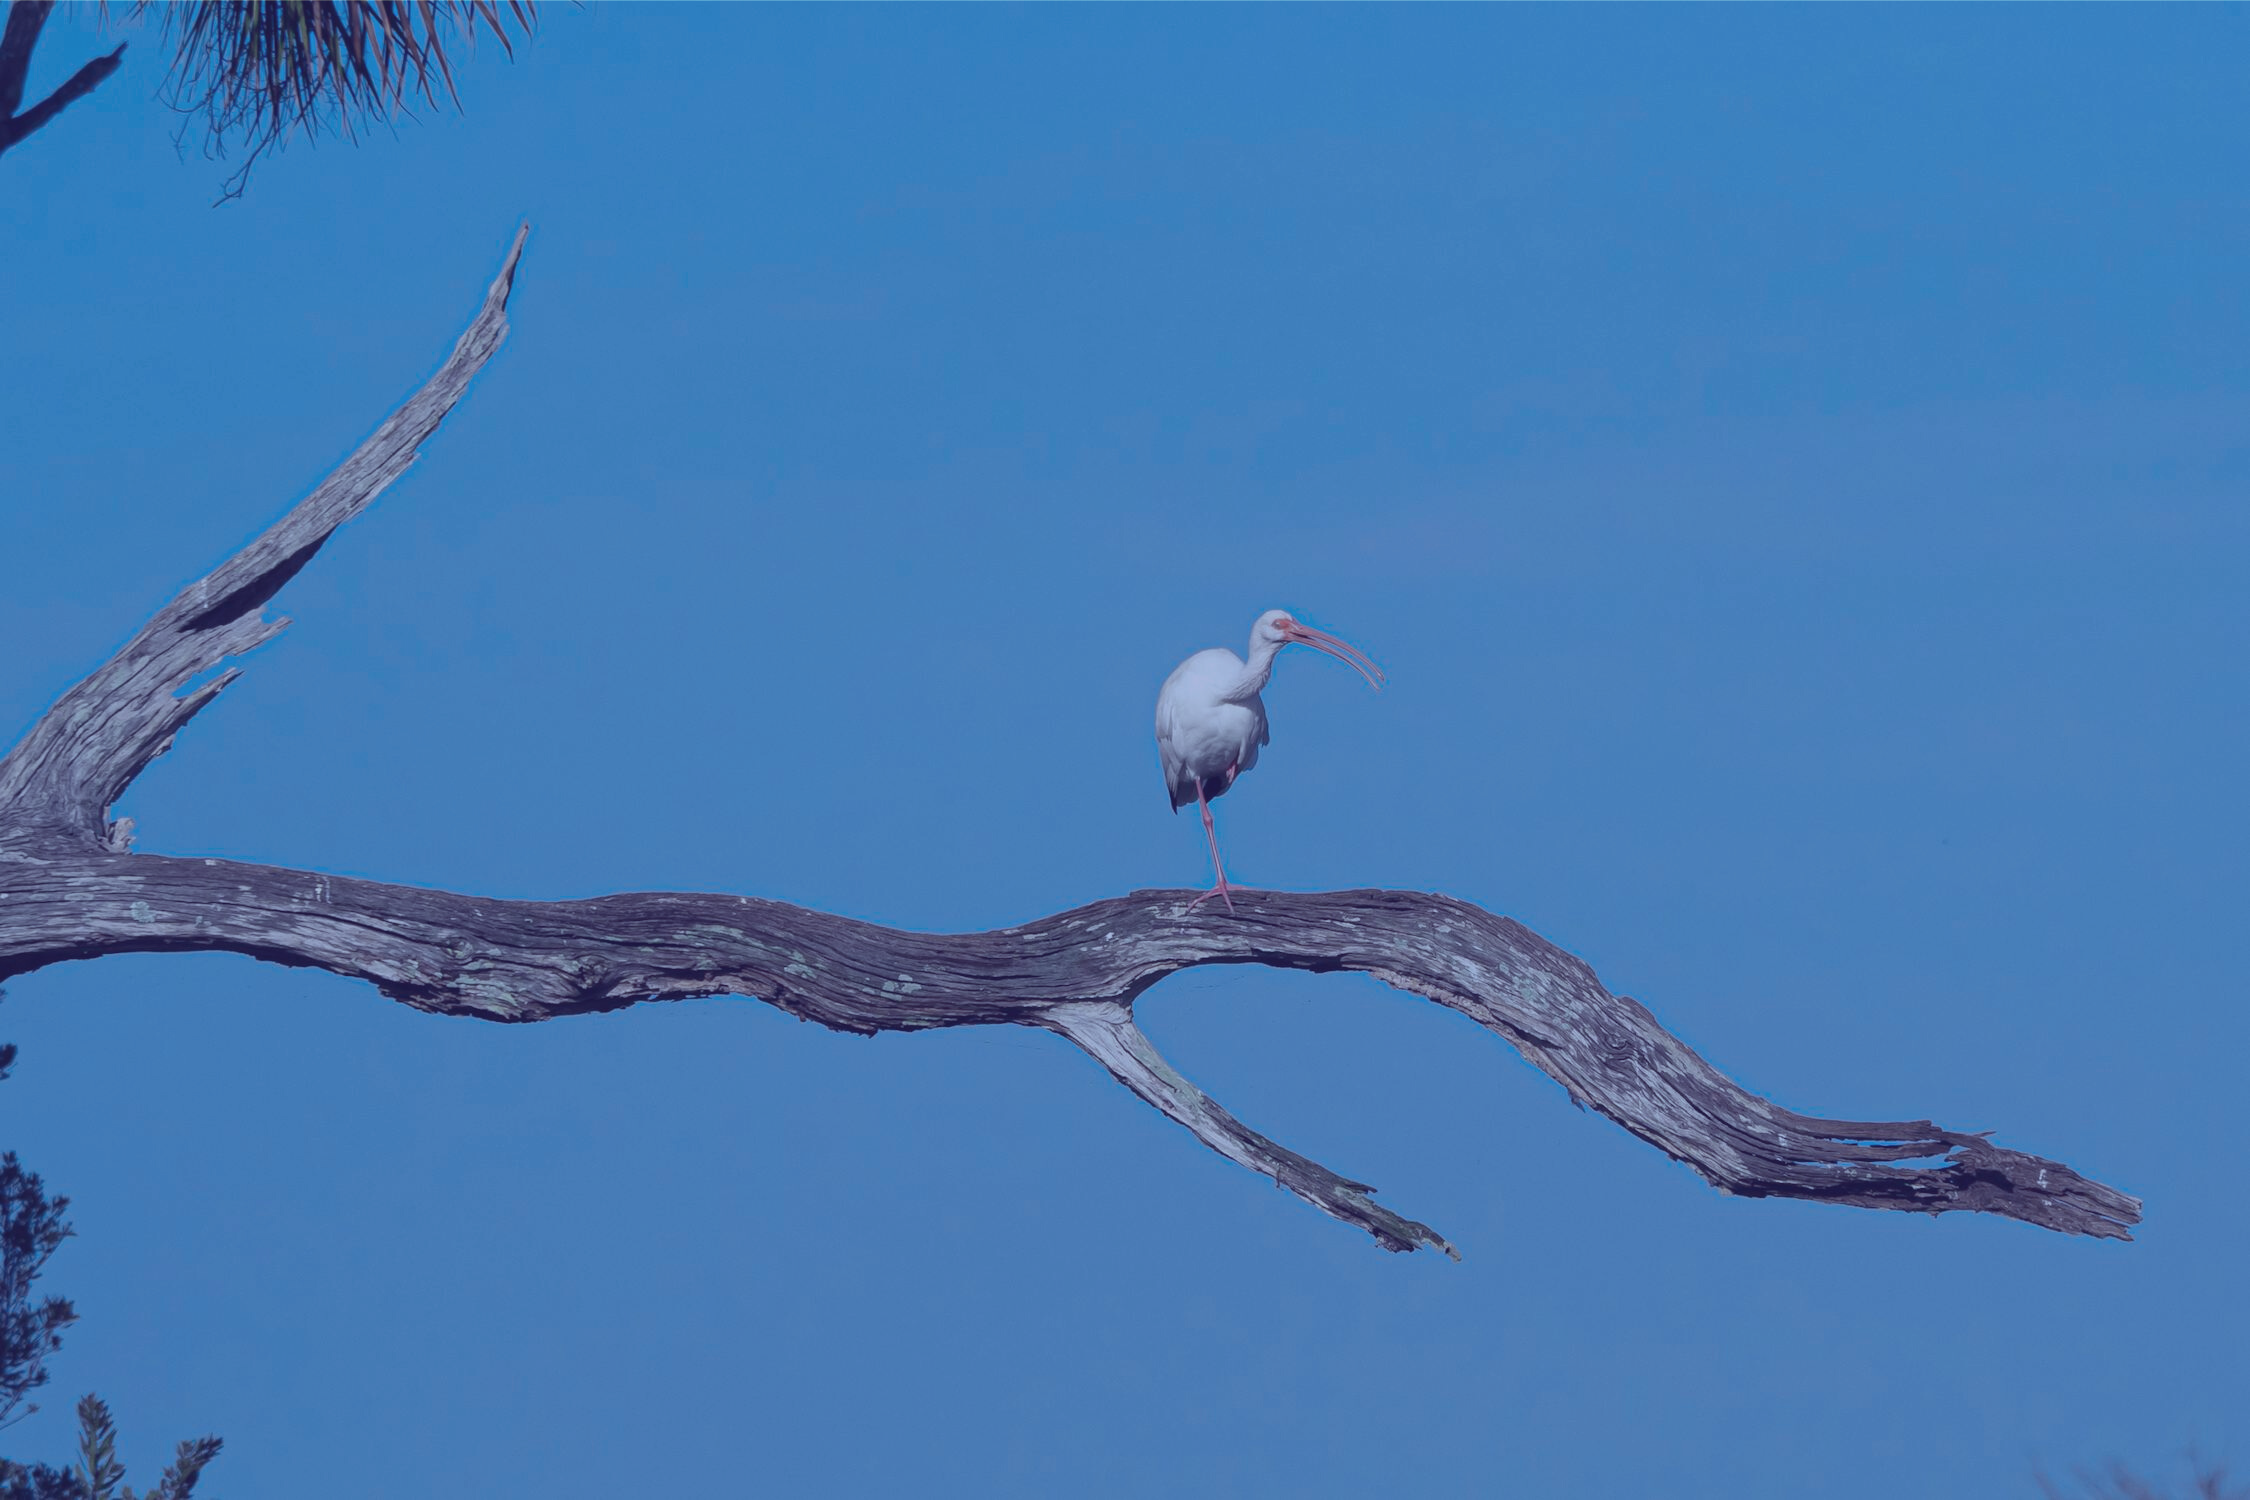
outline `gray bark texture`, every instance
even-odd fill
[[[1379,889],[1310,894],[1236,891],[1237,915],[1188,908],[1191,891],[1140,891],[995,932],[934,934],[891,929],[772,901],[725,894],[635,893],[561,902],[506,901],[225,860],[132,853],[130,823],[108,820],[121,792],[237,674],[217,669],[285,628],[264,607],[335,531],[399,476],[499,345],[526,230],[519,232],[480,312],[439,373],[308,497],[217,571],[185,589],[104,665],[64,695],[0,763],[0,980],[61,961],[125,952],[222,951],[354,977],[421,1011],[525,1023],[655,1001],[727,994],[757,998],[803,1019],[857,1034],[998,1023],[1044,1028],[1078,1045],[1130,1090],[1218,1151],[1394,1250],[1453,1249],[1437,1232],[1374,1203],[1371,1190],[1254,1133],[1168,1064],[1134,1022],[1134,1001],[1166,976],[1207,963],[1363,973],[1462,1013],[1512,1045],[1570,1094],[1734,1195],[1800,1197],[1866,1208],[1995,1213],[2066,1233],[2127,1239],[2140,1203],[2061,1164],[1923,1121],[1838,1121],[1801,1116],[1743,1090],[1665,1030],[1642,1004],[1606,991],[1586,964],[1509,919],[1442,895]]]

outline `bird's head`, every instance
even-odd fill
[[[1252,646],[1254,654],[1261,647],[1273,652],[1288,644],[1306,645],[1345,662],[1355,668],[1378,690],[1384,685],[1384,674],[1373,662],[1355,648],[1338,638],[1304,624],[1288,611],[1276,609],[1261,614],[1253,629]]]

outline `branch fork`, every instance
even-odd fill
[[[1462,1013],[1513,1046],[1584,1107],[1603,1114],[1732,1195],[1797,1197],[1875,1209],[1990,1212],[2065,1233],[2126,1240],[2140,1202],[2053,1161],[1924,1121],[1833,1121],[1793,1113],[1746,1091],[1665,1030],[1642,1004],[1606,991],[1588,966],[1512,920],[1447,896],[1403,891],[1240,892],[1238,917],[1190,916],[1191,891],[1139,891],[994,932],[937,935],[888,928],[781,903],[725,894],[643,893],[559,902],[505,901],[227,860],[132,853],[132,820],[108,817],[116,798],[239,673],[223,666],[286,628],[263,609],[331,536],[402,473],[499,346],[528,226],[518,232],[480,310],[438,373],[315,490],[248,546],[162,608],[113,658],[67,692],[0,762],[0,980],[57,962],[123,952],[226,951],[364,980],[392,999],[426,1011],[520,1024],[698,995],[750,996],[834,1029],[862,1033],[1001,1023],[1041,1028],[1076,1044],[1129,1090],[1210,1147],[1393,1250],[1455,1249],[1436,1231],[1374,1202],[1372,1190],[1253,1132],[1167,1062],[1133,1020],[1133,1002],[1164,977],[1202,964],[1249,963],[1319,972],[1358,971]]]

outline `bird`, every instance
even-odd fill
[[[1230,790],[1238,778],[1257,764],[1260,748],[1270,743],[1269,721],[1260,693],[1271,677],[1277,654],[1290,643],[1310,646],[1353,666],[1379,691],[1385,676],[1363,653],[1334,636],[1305,625],[1287,610],[1271,609],[1259,616],[1251,632],[1247,661],[1225,648],[1207,648],[1188,657],[1164,681],[1156,705],[1155,734],[1173,812],[1193,801],[1199,808],[1216,874],[1216,886],[1190,902],[1189,911],[1216,897],[1235,913],[1208,803]]]

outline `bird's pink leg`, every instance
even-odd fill
[[[1217,879],[1214,889],[1195,898],[1188,907],[1191,912],[1205,901],[1216,897],[1223,900],[1230,914],[1234,914],[1229,885],[1224,870],[1215,836],[1215,827],[1208,803],[1204,796],[1202,780],[1199,776],[1196,780],[1199,809],[1209,844]]]

